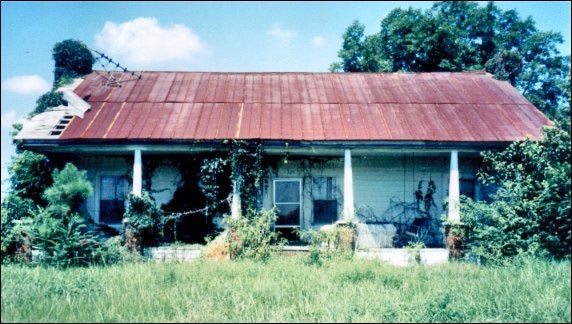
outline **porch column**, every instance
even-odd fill
[[[239,218],[241,213],[240,211],[241,209],[241,205],[240,192],[238,183],[234,180],[233,186],[233,190],[231,206],[231,217],[234,219]]]
[[[450,170],[449,192],[448,203],[448,220],[453,223],[460,223],[460,197],[459,179],[458,158],[458,151],[456,150],[451,151]]]
[[[136,196],[140,197],[142,192],[142,169],[141,154],[141,150],[142,149],[138,148],[134,150],[133,178],[133,194]]]
[[[351,150],[346,149],[344,159],[344,200],[343,213],[345,221],[349,221],[353,219],[354,213],[354,202],[353,181],[353,177],[351,161]]]

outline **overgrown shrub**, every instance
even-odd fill
[[[156,206],[155,200],[150,196],[148,192],[143,191],[140,197],[130,193],[127,198],[127,208],[124,217],[124,243],[131,251],[135,251],[142,253],[144,247],[150,246],[158,242],[160,234],[162,213],[160,209]]]
[[[52,175],[53,169],[49,159],[45,155],[29,151],[24,151],[13,158],[8,168],[10,179],[11,194],[19,197],[23,199],[31,199],[35,205],[46,206],[47,203],[43,196],[44,190],[53,183]]]
[[[247,214],[239,218],[233,218],[228,215],[224,217],[223,222],[227,224],[229,229],[227,237],[227,241],[229,246],[229,254],[231,259],[249,258],[264,261],[268,260],[272,255],[279,251],[286,243],[285,239],[280,237],[278,232],[274,232],[274,224],[278,216],[275,211],[275,209],[265,210],[258,212],[253,209],[248,209]]]
[[[330,259],[337,256],[350,258],[353,254],[355,235],[355,229],[354,224],[350,223],[351,224],[339,225],[337,224],[328,229],[317,231],[312,229],[302,230],[295,230],[299,238],[309,246],[309,254],[308,263],[310,264],[321,265],[323,259]]]
[[[63,93],[54,91],[49,91],[40,96],[36,101],[36,107],[32,113],[30,113],[29,118],[44,112],[49,108],[53,108],[62,105],[66,106],[68,105],[67,101],[63,97]]]
[[[540,257],[553,257],[559,259],[569,259],[571,255],[571,179],[571,150],[570,133],[554,128],[546,128],[542,141],[527,140],[513,143],[504,151],[497,153],[488,152],[484,154],[485,167],[480,173],[480,177],[487,182],[498,184],[500,188],[489,205],[468,200],[461,204],[462,221],[467,224],[468,243],[474,253],[491,262],[503,262],[518,255],[530,255]]]
[[[91,73],[95,59],[87,46],[83,42],[71,39],[69,39],[55,44],[52,51],[53,58],[55,62],[54,79],[54,87],[61,85],[61,81],[70,78],[76,78]]]
[[[93,191],[91,184],[87,180],[85,171],[80,171],[71,163],[67,163],[61,171],[56,169],[53,173],[53,184],[45,190],[43,197],[49,202],[45,208],[39,207],[34,214],[31,228],[32,246],[39,251],[36,261],[42,264],[63,267],[88,265],[92,263],[94,252],[99,248],[99,244],[94,235],[88,228],[85,214],[80,214],[80,207],[83,202]]]

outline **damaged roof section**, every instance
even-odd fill
[[[75,88],[74,93],[90,105],[91,109],[85,111],[83,118],[74,118],[57,138],[63,140],[127,140],[203,140],[240,139],[322,141],[438,141],[461,142],[510,142],[528,137],[539,138],[544,127],[553,123],[507,82],[496,80],[484,72],[457,73],[231,73],[205,72],[141,72],[142,77],[134,80],[129,73],[113,72],[118,85],[111,87],[100,71],[94,71]],[[33,139],[32,134],[26,134],[25,139]]]
[[[13,138],[17,140],[22,139],[58,139],[65,129],[71,122],[74,116],[83,118],[86,111],[90,109],[91,105],[78,96],[73,90],[84,80],[76,79],[71,83],[56,90],[62,92],[63,97],[67,104],[49,108],[45,111],[32,117],[31,119],[24,122],[22,130]]]

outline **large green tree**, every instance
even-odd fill
[[[65,79],[71,79],[83,76],[92,72],[92,67],[95,61],[95,59],[90,50],[83,42],[77,40],[69,39],[55,44],[52,53],[55,62],[54,77],[54,87],[58,87]]]
[[[372,35],[364,35],[364,26],[356,20],[348,27],[343,35],[342,47],[338,52],[341,61],[332,64],[329,69],[334,72],[422,72],[486,70],[499,79],[508,81],[522,92],[533,104],[553,118],[560,114],[562,109],[570,106],[565,93],[570,92],[570,57],[561,56],[556,46],[564,41],[560,33],[538,31],[531,16],[523,20],[515,10],[502,11],[492,1],[481,7],[477,2],[449,1],[445,2],[435,2],[431,8],[425,11],[411,8],[407,9],[395,8],[381,21],[380,31]]]

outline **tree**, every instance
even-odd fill
[[[87,46],[83,43],[76,40],[69,39],[55,44],[52,53],[55,62],[54,79],[54,88],[60,86],[62,81],[79,77],[91,73],[95,59]]]
[[[540,141],[525,140],[513,143],[505,150],[499,153],[488,152],[484,154],[484,166],[479,175],[483,181],[499,185],[499,190],[491,204],[477,203],[470,201],[462,205],[463,221],[469,224],[471,243],[476,253],[493,262],[521,254],[540,256],[552,256],[558,258],[570,258],[572,242],[571,203],[571,140],[569,132],[554,128],[545,128],[544,139]]]
[[[563,42],[561,34],[552,32],[541,32],[537,30],[531,17],[522,20],[515,10],[502,11],[492,1],[481,7],[475,2],[453,1],[435,2],[431,9],[424,11],[411,8],[405,10],[400,8],[392,10],[381,22],[379,32],[368,36],[364,35],[364,26],[355,20],[344,32],[342,47],[338,52],[341,62],[332,63],[330,71],[359,72],[421,72],[485,70],[499,79],[508,81],[525,95],[529,100],[550,117],[554,117],[559,114],[570,87],[569,77],[570,65],[570,58],[559,55],[556,45]]]

